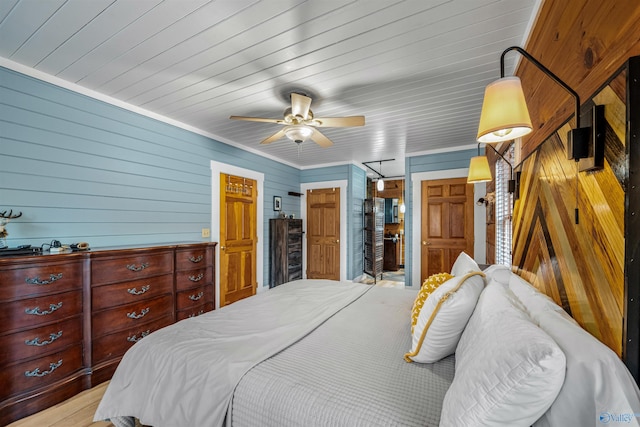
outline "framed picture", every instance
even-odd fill
[[[282,198],[279,196],[274,196],[273,199],[273,210],[276,211],[281,211],[282,207]]]

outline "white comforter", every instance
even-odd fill
[[[306,280],[287,283],[269,291],[195,318],[187,319],[153,333],[135,344],[123,357],[96,412],[94,420],[131,416],[139,418],[142,423],[156,427],[171,426],[221,426],[233,391],[238,381],[250,368],[302,338],[334,314],[358,298],[371,287],[349,282],[337,282],[325,280]]]

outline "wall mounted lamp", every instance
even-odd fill
[[[478,142],[491,143],[512,140],[532,132],[532,126],[519,76],[505,77],[505,70],[504,57],[509,52],[515,50],[535,65],[545,74],[555,81],[575,98],[575,112],[576,128],[569,131],[568,136],[567,153],[568,159],[578,160],[588,157],[591,131],[590,127],[580,127],[580,96],[564,82],[536,59],[523,49],[517,46],[512,46],[503,51],[500,60],[501,78],[491,83],[486,87],[477,137]]]
[[[472,184],[483,182],[487,182],[493,179],[487,157],[480,154],[480,143],[478,143],[478,156],[472,157],[470,163],[467,182]],[[510,171],[510,178],[508,181],[508,193],[516,193],[516,197],[517,199],[516,184],[513,172],[513,165],[497,150],[492,145],[486,144],[484,148],[489,147],[508,164]]]
[[[545,74],[566,90],[575,100],[575,114],[576,128],[569,131],[567,137],[567,158],[576,160],[576,196],[575,223],[579,224],[579,217],[577,203],[578,180],[577,171],[602,169],[604,162],[604,143],[605,137],[604,124],[604,114],[602,106],[596,106],[591,109],[592,127],[580,127],[580,96],[564,82],[525,50],[517,46],[512,46],[503,51],[500,60],[501,77],[486,87],[477,136],[477,140],[488,144],[511,140],[526,135],[532,131],[532,126],[520,80],[517,76],[505,77],[505,69],[504,58],[507,53],[514,50],[530,61]],[[585,167],[581,168],[580,159],[588,159],[591,155],[592,161],[585,162]],[[513,180],[513,167],[511,173]]]

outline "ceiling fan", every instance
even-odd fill
[[[317,127],[346,127],[363,126],[365,123],[365,116],[333,117],[315,118],[310,107],[312,100],[310,97],[294,92],[290,94],[291,102],[291,106],[284,111],[283,119],[276,119],[240,116],[230,116],[230,119],[280,124],[285,126],[274,134],[263,140],[260,144],[269,144],[285,136],[298,144],[300,144],[308,139],[312,140],[322,147],[329,147],[334,143],[317,129]]]

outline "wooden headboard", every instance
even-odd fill
[[[634,57],[583,105],[583,113],[594,104],[605,106],[606,131],[605,164],[602,170],[577,173],[576,163],[566,157],[566,136],[574,121],[564,124],[541,144],[520,164],[520,197],[514,206],[513,229],[513,269],[556,301],[587,330],[621,356],[638,381],[639,340],[640,328],[638,300],[640,296],[640,258],[633,259],[640,241],[640,225],[637,220],[640,186],[640,142],[637,122],[640,115],[639,83],[640,79],[640,57]],[[575,224],[573,212],[577,205],[579,212],[579,224]]]

